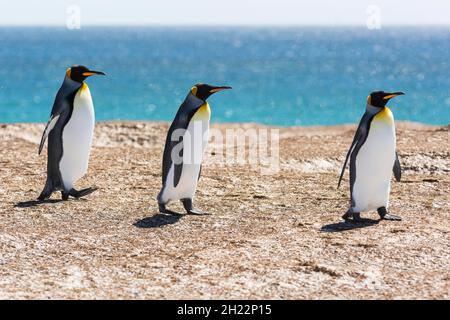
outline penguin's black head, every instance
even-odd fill
[[[88,77],[94,75],[105,75],[105,73],[98,71],[89,70],[87,67],[78,65],[71,66],[73,67],[68,68],[66,72],[66,76],[71,79],[78,82],[82,82]]]
[[[399,95],[404,95],[404,93],[402,92],[387,93],[383,91],[375,91],[370,94],[367,99],[367,103],[372,106],[381,108],[385,107],[388,101],[392,98]]]
[[[198,98],[204,101],[210,96],[215,93],[223,90],[232,89],[231,87],[227,86],[214,86],[206,84],[197,84],[191,88],[191,93]]]

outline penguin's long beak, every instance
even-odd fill
[[[107,75],[103,72],[99,71],[89,70],[90,71],[84,72],[81,74],[86,77],[87,77],[95,75]]]
[[[400,95],[404,95],[404,93],[402,92],[396,92],[392,93],[387,93],[383,98],[383,100],[388,100],[392,98]]]
[[[214,93],[224,90],[228,90],[233,88],[229,86],[217,86],[219,87],[214,87],[209,91],[211,94]]]

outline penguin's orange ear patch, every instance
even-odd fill
[[[191,93],[195,96],[197,96],[197,94],[198,88],[195,86],[194,85],[191,89]]]
[[[367,98],[367,104],[371,105],[371,96],[370,94]]]
[[[68,68],[66,71],[66,76],[71,79],[71,68]]]

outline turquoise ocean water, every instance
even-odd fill
[[[55,94],[62,81],[67,67],[73,64],[83,64],[93,69],[105,71],[108,75],[87,80],[94,98],[97,120],[171,120],[191,86],[198,82],[234,86],[232,91],[220,93],[210,98],[214,122],[254,122],[279,125],[327,125],[357,122],[363,112],[367,95],[372,90],[404,91],[407,95],[391,100],[392,109],[397,119],[434,124],[448,124],[450,120],[450,28],[387,28],[372,31],[364,28],[299,27],[295,28],[261,28],[216,27],[212,28],[138,27],[87,27],[80,30],[69,30],[62,28],[4,28],[0,29],[0,122],[45,122],[49,115]]]

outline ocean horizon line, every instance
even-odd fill
[[[275,28],[279,29],[300,28],[334,28],[338,29],[353,28],[360,28],[365,29],[368,31],[382,31],[383,29],[402,28],[437,28],[450,29],[450,23],[446,24],[383,24],[382,27],[375,29],[368,29],[366,25],[362,23],[360,24],[209,24],[205,23],[193,24],[186,24],[182,23],[178,24],[153,23],[145,24],[134,24],[130,23],[118,24],[96,24],[82,23],[79,29],[68,29],[66,25],[57,23],[59,24],[0,24],[0,28],[60,28],[74,31],[86,28],[166,28],[247,28]]]
[[[236,125],[248,125],[275,128],[324,128],[337,127],[335,128],[354,126],[358,124],[359,119],[352,123],[322,124],[287,125],[277,124],[271,124],[254,121],[215,121],[212,116],[210,123],[213,125],[219,125],[223,126],[228,124],[233,126]],[[101,119],[94,122],[102,124],[100,123],[141,123],[170,124],[173,120],[144,119]],[[433,124],[416,121],[404,120],[395,120],[395,124],[402,126],[418,126],[440,128],[450,126],[450,123],[446,124]],[[39,121],[5,122],[0,121],[0,126],[15,125],[34,125],[41,124],[45,127],[46,122]]]

